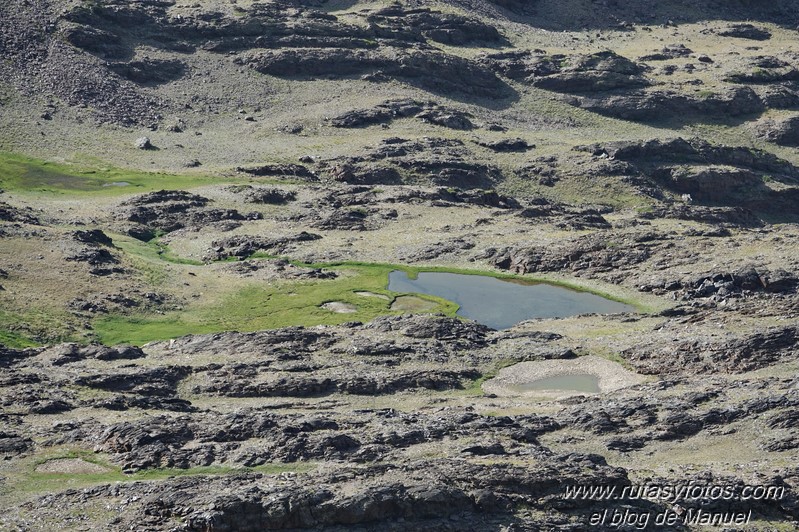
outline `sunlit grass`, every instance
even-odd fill
[[[23,335],[22,335],[6,330],[0,330],[0,345],[12,348],[22,348],[33,347],[39,344]]]
[[[139,481],[156,481],[172,477],[210,475],[226,475],[250,472],[259,472],[265,474],[277,474],[285,472],[301,473],[314,469],[317,465],[311,462],[291,463],[271,463],[253,467],[215,465],[185,469],[171,468],[150,469],[128,474],[122,472],[120,467],[110,462],[105,455],[99,455],[85,449],[65,448],[50,450],[43,454],[18,463],[19,469],[8,473],[6,485],[1,491],[7,494],[22,495],[62,491],[66,489],[75,489],[102,484]],[[105,468],[105,472],[87,473],[60,473],[37,471],[38,466],[58,459],[76,459]]]
[[[74,319],[62,310],[57,311],[50,309],[33,309],[25,311],[19,311],[0,309],[0,345],[13,348],[33,347],[45,343],[55,343],[63,341],[80,341],[79,335],[73,334]]]
[[[0,188],[16,192],[41,193],[55,195],[82,195],[90,194],[109,195],[123,195],[163,189],[186,189],[220,182],[220,178],[198,174],[174,174],[146,172],[112,167],[96,161],[78,164],[54,163],[15,154],[0,152]]]
[[[350,321],[369,321],[380,315],[400,313],[389,309],[395,295],[386,289],[389,273],[398,267],[390,265],[350,265],[330,268],[341,273],[336,279],[252,284],[234,290],[221,298],[221,303],[211,305],[195,304],[181,311],[169,312],[162,315],[148,314],[133,316],[110,316],[95,321],[95,330],[101,341],[107,344],[130,343],[141,345],[150,341],[168,339],[190,334],[199,334],[232,330],[244,332],[293,326],[334,325]],[[337,301],[349,304],[358,309],[353,313],[336,313],[320,307],[323,303]],[[454,315],[458,308],[455,304],[439,300],[440,304],[431,311]],[[358,290],[387,295],[388,299],[360,296]]]

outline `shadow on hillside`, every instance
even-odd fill
[[[794,29],[799,23],[799,0],[787,0],[783,2],[763,2],[756,0],[673,0],[662,2],[645,0],[445,0],[449,4],[490,17],[503,19],[537,28],[555,31],[618,30],[622,23],[642,25],[682,24],[706,21],[751,22],[767,22]]]
[[[717,116],[707,113],[702,113],[692,112],[681,114],[668,114],[661,118],[649,119],[626,119],[596,111],[592,111],[603,116],[645,125],[662,131],[667,135],[672,135],[676,132],[685,135],[690,135],[692,131],[689,126],[694,126],[699,124],[709,126],[718,126],[730,128],[738,127],[757,120],[764,114],[762,113],[754,113],[743,115],[733,116],[723,115]]]

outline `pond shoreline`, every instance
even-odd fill
[[[465,275],[460,273],[420,271],[415,279],[402,269],[389,272],[388,290],[402,294],[422,294],[449,301],[458,306],[457,314],[497,330],[504,330],[531,319],[550,319],[592,314],[621,314],[638,313],[635,306],[616,301],[585,291],[580,291],[545,282],[526,282],[520,279],[501,279],[488,275]]]
[[[501,397],[532,397],[557,398],[575,395],[591,395],[590,393],[573,390],[540,390],[518,391],[518,386],[546,378],[569,375],[591,375],[597,378],[600,393],[608,393],[646,382],[646,377],[625,369],[621,364],[595,355],[590,355],[571,359],[563,359],[523,362],[501,369],[496,377],[482,383],[483,392]]]

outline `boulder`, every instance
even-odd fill
[[[112,239],[105,234],[102,230],[96,229],[92,230],[80,230],[72,233],[73,239],[84,244],[99,245],[110,247],[114,247]]]
[[[227,187],[229,191],[242,195],[245,201],[252,203],[282,205],[290,202],[296,200],[296,193],[293,191],[287,191],[275,188],[257,187],[246,185]]]
[[[155,149],[155,148],[151,141],[148,137],[141,137],[136,139],[134,143],[135,147],[141,150],[151,150]]]
[[[487,148],[495,152],[525,152],[535,148],[535,145],[529,144],[526,140],[519,138],[514,138],[512,139],[507,139],[491,142],[479,142],[478,144]]]

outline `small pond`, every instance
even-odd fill
[[[528,383],[507,386],[509,390],[520,393],[532,391],[570,391],[588,393],[600,393],[599,381],[598,377],[590,374],[577,374],[573,375],[561,375],[541,378]]]
[[[544,283],[529,283],[512,280],[498,279],[490,276],[457,274],[441,272],[419,272],[417,279],[410,279],[404,271],[392,271],[389,276],[388,289],[395,292],[428,294],[443,298],[459,305],[458,315],[471,319],[495,329],[507,329],[522,321],[533,318],[557,318],[592,313],[605,314],[637,311],[633,306],[613,301],[591,293],[577,291]]]

